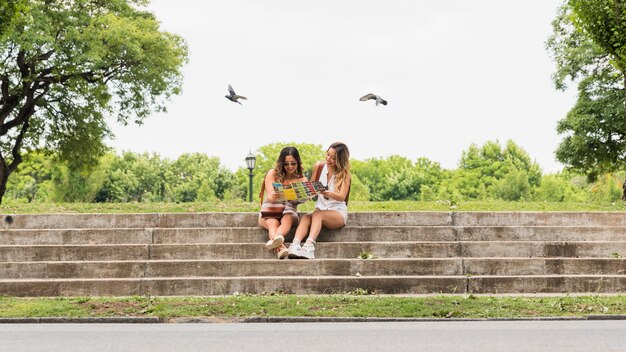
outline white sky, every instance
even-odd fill
[[[554,159],[554,152],[561,139],[555,132],[557,123],[575,103],[575,86],[565,93],[554,90],[550,77],[555,67],[544,47],[560,0],[445,0],[333,1],[241,0],[154,0],[149,7],[162,23],[162,29],[180,35],[188,41],[191,61],[185,66],[183,94],[172,99],[167,113],[149,117],[143,126],[114,126],[116,139],[108,144],[119,150],[154,152],[173,159],[184,153],[200,152],[219,157],[223,164],[232,170],[245,165],[244,159],[249,151],[270,143],[289,142],[321,144],[324,148],[336,140],[347,143],[354,159],[401,155],[413,159],[424,156],[446,168],[456,168],[462,152],[473,143],[480,145],[489,140],[513,140],[541,165],[544,172],[557,172],[563,167]],[[369,92],[378,94],[389,101],[389,105],[376,107],[373,101],[361,102],[357,98]],[[241,106],[224,99],[230,83],[237,93],[249,97]]]

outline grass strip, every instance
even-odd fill
[[[0,213],[9,214],[75,213],[167,213],[222,212],[256,212],[260,209],[258,202],[228,201],[181,203],[17,203],[8,201],[0,206]],[[468,211],[626,211],[626,203],[622,202],[610,203],[578,203],[546,202],[517,202],[495,201],[470,201],[454,204],[444,201],[386,201],[380,202],[350,201],[350,212],[379,211],[451,211],[455,212]],[[300,211],[305,212],[313,211],[314,202],[310,201],[298,207]]]
[[[122,317],[126,316],[171,318],[190,317],[240,318],[249,317],[394,317],[417,318],[521,318],[544,317],[574,317],[592,314],[626,314],[626,296],[575,296],[541,297],[479,296],[474,295],[407,297],[347,294],[343,295],[308,296],[292,295],[240,295],[217,297],[146,297],[100,298],[79,297],[73,298],[28,298],[0,297],[0,318],[33,317]]]

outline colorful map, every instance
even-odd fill
[[[321,182],[317,181],[312,182],[308,181],[306,182],[294,182],[288,185],[283,185],[280,183],[273,183],[274,190],[279,194],[279,201],[304,200],[314,197],[327,189]]]

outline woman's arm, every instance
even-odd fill
[[[271,202],[276,202],[279,198],[279,194],[275,192],[273,187],[273,183],[276,182],[275,177],[275,171],[276,170],[273,169],[269,170],[266,177],[265,178],[265,189],[267,193],[267,200]]]
[[[341,190],[332,192],[330,191],[325,191],[321,193],[327,198],[334,199],[332,200],[339,201],[344,201],[346,198],[348,194],[349,188],[350,190],[351,177],[349,174],[344,181]]]

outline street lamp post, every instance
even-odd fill
[[[252,202],[253,200],[253,175],[254,177],[253,171],[255,167],[256,157],[250,152],[248,156],[245,158],[247,166],[249,170],[249,201]]]

